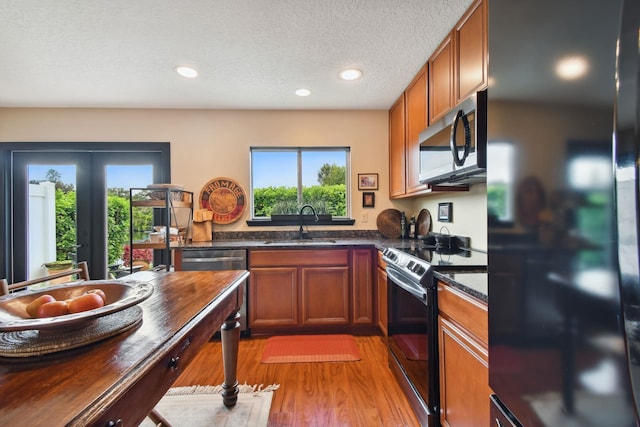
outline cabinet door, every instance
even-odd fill
[[[353,319],[353,324],[373,324],[373,286],[374,282],[373,277],[373,264],[372,251],[369,249],[354,249],[352,252],[352,289]]]
[[[405,99],[403,94],[392,107],[389,112],[389,193],[391,198],[397,198],[405,195],[405,188],[406,184],[405,177],[406,160],[405,153]]]
[[[455,29],[456,63],[456,104],[465,98],[486,86],[487,76],[487,17],[486,0],[476,0],[470,7],[465,15],[459,22]]]
[[[441,422],[443,426],[489,426],[490,416],[490,409],[489,398],[491,391],[488,385],[488,352],[485,346],[480,343],[453,322],[439,316],[438,338],[440,357],[440,376]]]
[[[406,193],[410,194],[425,190],[427,187],[419,182],[420,166],[420,156],[419,135],[427,126],[427,67],[425,66],[417,75],[407,89],[405,94],[406,110],[406,142],[405,146],[406,154]]]
[[[283,267],[279,268],[252,268],[249,290],[250,314],[249,327],[254,326],[294,326],[298,324],[298,304],[297,281],[298,269],[294,267]]]
[[[448,112],[453,107],[453,57],[453,42],[451,32],[444,40],[429,60],[429,93],[429,123],[431,124]]]
[[[301,267],[301,275],[302,325],[340,325],[349,323],[349,266],[341,267]]]

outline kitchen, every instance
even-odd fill
[[[65,108],[2,108],[0,112],[0,140],[9,142],[52,141],[171,141],[172,180],[196,191],[213,176],[232,177],[248,187],[249,177],[249,148],[263,140],[267,146],[276,141],[278,145],[295,146],[308,146],[347,145],[351,147],[351,179],[354,183],[356,174],[374,172],[380,176],[375,209],[360,207],[359,200],[353,200],[351,217],[356,219],[353,230],[376,230],[375,218],[378,213],[392,207],[415,215],[424,207],[434,213],[434,232],[446,225],[450,233],[470,237],[472,247],[486,251],[488,246],[487,184],[474,184],[468,191],[435,193],[424,196],[389,200],[386,195],[391,193],[388,150],[389,144],[389,113],[388,109],[335,111],[251,110],[117,109],[105,108],[87,109]],[[440,203],[452,203],[454,222],[440,222],[437,215]],[[262,231],[261,228],[248,227],[243,220],[214,231]],[[316,226],[313,230],[332,230],[332,227]],[[460,13],[469,5],[465,4]],[[594,134],[587,130],[585,134]]]

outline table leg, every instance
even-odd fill
[[[237,376],[237,367],[239,346],[240,334],[240,324],[238,320],[241,316],[237,311],[227,318],[221,328],[221,334],[224,374],[224,379],[222,395],[223,397],[223,402],[226,407],[231,407],[236,405],[239,390]]]

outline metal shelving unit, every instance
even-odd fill
[[[185,190],[166,187],[168,188],[130,188],[129,192],[130,208],[130,235],[129,268],[133,273],[134,249],[151,249],[155,251],[161,251],[162,267],[168,271],[172,269],[172,262],[171,249],[184,246],[189,235],[193,217],[193,193]],[[154,226],[164,226],[164,242],[134,241],[134,230],[133,217],[136,208],[153,208]],[[177,238],[172,242],[171,227],[178,228]],[[180,209],[188,209],[187,217],[177,214]],[[184,221],[183,225],[179,224],[180,219]],[[158,259],[154,251],[154,260]],[[153,268],[159,268],[159,264]]]

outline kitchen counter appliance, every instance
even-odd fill
[[[636,0],[593,0],[535,1],[489,0],[488,5],[489,39],[489,81],[496,82],[488,88],[488,147],[487,166],[488,244],[489,386],[493,389],[490,425],[538,427],[573,426],[638,426],[640,402],[640,330],[640,286],[638,248],[638,156],[639,150],[640,2]],[[563,80],[554,74],[557,59],[569,57],[585,66],[585,75]]]
[[[433,279],[433,271],[429,263],[395,248],[388,248],[383,251],[383,259],[386,263],[388,290],[388,337],[389,365],[421,424],[425,426],[435,426],[439,415],[439,398],[437,340],[437,321],[436,292]]]
[[[412,240],[397,248],[388,248],[383,251],[383,259],[386,263],[388,291],[388,334],[389,364],[422,425],[431,426],[439,426],[439,389],[437,323],[437,287],[433,272],[484,272],[487,268],[487,253],[471,249],[469,237],[438,233],[430,233],[417,240]]]
[[[182,248],[176,252],[175,269],[185,271],[210,271],[233,270],[247,270],[247,251],[244,249],[218,249],[196,248]],[[247,279],[243,285],[244,289],[244,296],[241,308],[239,312],[241,316],[239,320],[241,328],[241,336],[245,337],[250,335],[250,330],[247,323],[247,290],[249,279]]]
[[[482,91],[468,98],[455,107],[452,111],[420,133],[420,167],[419,180],[423,183],[441,186],[454,186],[485,182],[486,176],[486,91]]]
[[[433,270],[438,272],[473,271],[484,272],[487,268],[487,252],[474,249],[470,246],[470,238],[465,236],[461,236],[439,233],[429,233],[429,235],[419,236],[419,240],[412,240],[408,245],[402,246],[399,250],[427,262],[431,266]]]

